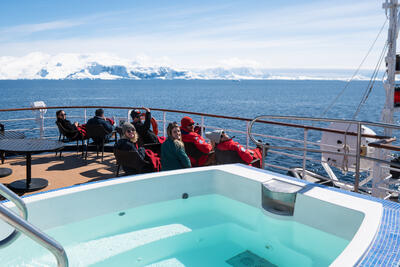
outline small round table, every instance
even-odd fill
[[[7,139],[21,139],[25,138],[25,137],[24,133],[20,132],[12,131],[0,131],[0,140]]]
[[[63,143],[59,141],[48,140],[44,139],[0,139],[0,152],[8,152],[26,155],[26,180],[20,180],[12,182],[9,186],[10,188],[21,191],[32,191],[42,189],[48,185],[48,180],[41,178],[31,178],[31,157],[32,153],[50,152],[58,150],[64,147]]]
[[[12,170],[9,168],[0,168],[0,178],[5,177],[6,177],[12,174]]]

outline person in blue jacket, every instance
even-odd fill
[[[102,109],[97,109],[95,112],[95,116],[92,118],[88,120],[87,125],[102,125],[107,133],[105,140],[107,141],[111,138],[113,130],[114,129],[112,124],[111,120],[106,118],[104,115],[104,110]]]

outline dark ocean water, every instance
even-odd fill
[[[0,104],[0,108],[8,108],[29,107],[31,102],[41,100],[49,106],[66,105],[101,105],[124,106],[143,106],[185,110],[246,117],[254,117],[258,115],[271,114],[311,116],[319,116],[326,107],[338,94],[342,90],[346,83],[341,81],[288,81],[282,80],[260,81],[221,81],[187,80],[149,80],[142,81],[120,80],[112,81],[90,80],[65,80],[59,81],[37,80],[20,80],[16,81],[0,81],[0,89],[3,100]],[[351,118],[369,82],[363,81],[351,83],[336,105],[325,115],[329,117]],[[384,90],[381,84],[377,84],[358,118],[362,120],[378,120],[384,99]]]
[[[90,80],[71,80],[59,81],[37,80],[20,80],[16,81],[0,81],[0,90],[2,98],[0,109],[30,107],[30,102],[42,100],[49,106],[63,106],[94,105],[146,107],[182,110],[251,118],[261,115],[284,115],[313,116],[320,117],[325,109],[342,90],[347,83],[340,81],[290,81],[280,80],[258,81],[216,81],[194,80],[147,80],[143,81],[121,80],[112,81]],[[331,118],[352,118],[368,84],[365,80],[351,83],[347,89],[337,102],[324,116]],[[357,117],[358,120],[379,121],[380,115],[384,102],[385,95],[383,87],[380,82],[375,87]],[[255,130],[271,135],[278,134],[288,137],[302,138],[304,131],[263,126]],[[245,130],[245,124],[241,122],[206,119],[204,124],[226,128]],[[27,112],[1,112],[0,120],[14,118],[35,117],[31,110]],[[9,122],[7,128],[33,127],[32,122]],[[126,116],[126,112],[110,111],[105,110],[108,116]],[[67,111],[69,116],[82,116],[82,112],[73,110]],[[167,119],[179,121],[182,115],[167,115]],[[282,161],[280,157],[271,155],[271,162],[277,162]],[[310,134],[310,139],[316,141],[321,137],[317,134]],[[281,145],[282,141],[270,140],[265,140],[274,145]],[[55,135],[57,130],[46,131],[46,136]],[[46,120],[46,126],[54,126],[54,120]],[[237,140],[245,143],[245,136],[237,135]],[[162,114],[154,112],[154,116],[158,119],[162,119]],[[46,117],[55,116],[53,111],[49,111]],[[300,165],[295,161],[287,163],[289,165]],[[195,120],[200,121],[199,117],[194,116]],[[89,110],[89,116],[94,112]]]

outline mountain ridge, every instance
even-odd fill
[[[123,59],[117,57],[104,54],[95,54],[91,55],[79,54],[60,54],[53,56],[39,52],[35,52],[22,57],[0,57],[0,80],[37,79],[62,80],[78,79],[99,79],[110,80],[119,79],[142,80],[162,79],[167,80],[181,79],[186,80],[198,79],[207,80],[245,80],[249,79],[264,80],[275,80],[279,79],[292,80],[348,80],[353,74],[353,70],[323,69],[275,69],[257,68],[245,66],[233,67],[219,67],[199,69],[186,69],[162,65],[155,65],[144,64],[138,61]],[[371,70],[363,70],[354,78],[357,80],[369,80]]]

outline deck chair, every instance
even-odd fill
[[[60,122],[57,121],[55,122],[58,128],[59,132],[59,138],[58,140],[64,143],[75,142],[76,140],[76,150],[78,154],[79,152],[79,141],[81,141],[82,147],[82,157],[83,155],[83,146],[84,138],[80,136],[80,134],[78,130],[74,131],[66,130],[68,129],[64,128]],[[62,155],[62,150],[60,150],[59,152],[60,154],[60,158]],[[59,151],[56,151],[56,157],[58,152]]]
[[[188,156],[193,158],[197,161],[204,155],[208,155],[210,156],[214,154],[214,151],[211,151],[211,152],[207,154],[202,152],[196,147],[194,143],[184,142],[185,151]],[[212,165],[215,163],[213,162],[207,162],[206,165]],[[210,157],[210,159],[214,159],[214,157]],[[199,167],[197,166],[191,166],[194,167]]]
[[[128,151],[116,149],[114,149],[114,153],[117,163],[116,177],[120,176],[119,175],[120,167],[122,166],[126,174],[134,174],[145,173],[154,171],[152,164],[148,161],[141,159],[138,153],[134,151]]]
[[[115,142],[117,141],[117,136],[115,133],[115,139],[110,139],[106,140],[106,137],[109,133],[105,130],[103,126],[99,124],[86,124],[86,137],[88,140],[86,147],[85,160],[87,160],[88,148],[91,144],[96,146],[97,157],[99,156],[100,148],[102,153],[101,157],[101,161],[103,161],[104,151],[104,146],[106,143]],[[93,142],[92,144],[88,143],[90,138],[94,141]]]
[[[161,144],[159,143],[152,143],[150,144],[145,144],[142,146],[146,149],[148,149],[160,155],[161,153]]]
[[[226,164],[238,163],[247,164],[239,155],[236,151],[226,150],[221,150],[217,148],[215,148],[215,155],[216,163],[217,165]],[[260,161],[260,159],[254,159],[251,163],[250,161],[250,165],[254,165]]]

